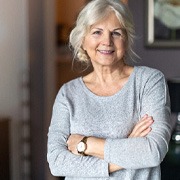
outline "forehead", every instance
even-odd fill
[[[111,12],[113,13],[109,13],[107,16],[91,25],[90,28],[90,29],[102,27],[108,27],[106,28],[110,27],[113,28],[111,27],[116,28],[122,28],[122,24],[115,14],[116,13]]]

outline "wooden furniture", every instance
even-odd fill
[[[56,63],[56,88],[58,91],[60,87],[65,83],[70,80],[75,78],[79,76],[79,74],[78,73],[73,71],[72,68],[72,57],[69,55],[65,55],[62,54],[58,55]]]
[[[10,136],[10,120],[6,118],[0,118],[0,180],[10,180],[10,142],[9,144]]]
[[[73,70],[72,65],[73,58],[70,54],[70,52],[66,54],[59,54],[56,60],[56,90],[58,91],[61,86],[65,83],[71,80],[80,76],[86,75],[87,74],[93,70],[91,69],[89,69],[84,72],[78,72],[78,70]]]

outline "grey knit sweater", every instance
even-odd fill
[[[66,176],[66,180],[105,180],[109,179],[114,180],[161,180],[160,169],[160,165],[167,152],[171,132],[170,111],[170,105],[167,87],[164,76],[160,71],[150,68],[142,66],[136,66],[133,71],[124,87],[114,95],[110,96],[98,96],[92,93],[85,85],[81,77],[73,80],[63,85],[57,96],[54,104],[51,122],[48,135],[48,152],[47,156],[51,172],[55,176]],[[68,151],[66,141],[71,133],[105,138],[104,160],[99,159],[91,156],[77,156]],[[131,138],[127,138],[135,125],[144,114],[153,115],[154,121],[152,127],[152,131],[145,137]],[[113,163],[125,168],[110,174],[108,171],[108,163]]]

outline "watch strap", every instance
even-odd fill
[[[83,137],[83,139],[79,142],[85,142],[83,143],[87,144],[87,141],[88,137],[87,136]]]

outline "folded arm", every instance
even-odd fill
[[[87,142],[87,148],[85,152],[86,155],[92,156],[96,157],[100,159],[104,159],[104,148],[106,139],[94,137],[88,137]],[[141,137],[145,137],[151,130],[151,126],[153,122],[153,118],[151,116],[145,115],[136,125],[133,129],[131,133],[128,138]],[[73,134],[69,137],[67,142],[69,151],[77,155],[81,155],[77,152],[77,145],[84,136],[82,135],[77,134]],[[115,164],[109,163],[109,172],[111,173],[118,170],[119,170],[124,168],[120,166]]]

